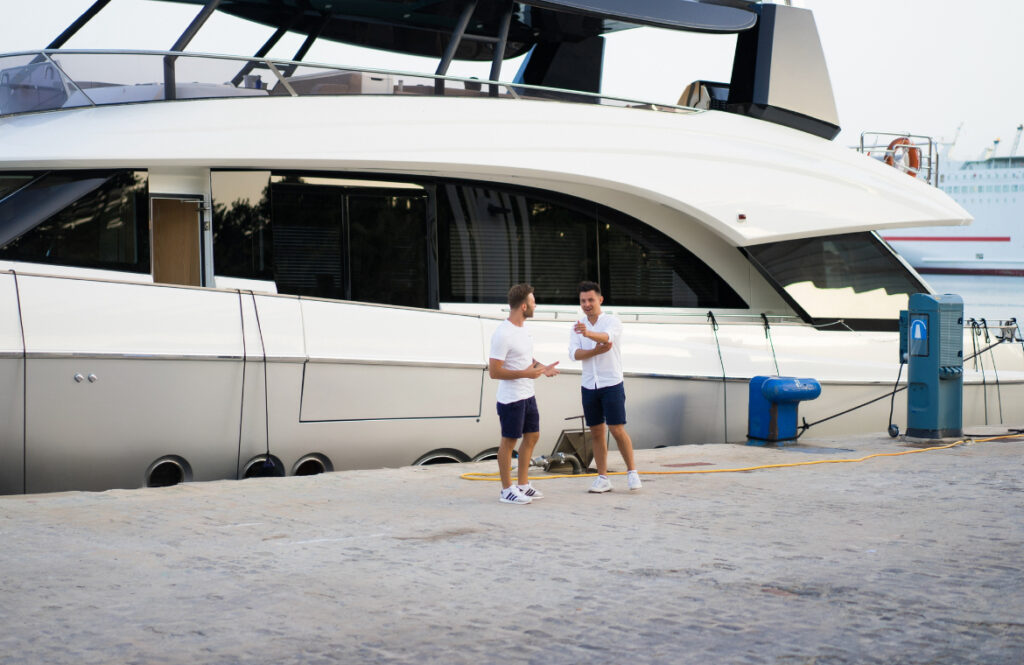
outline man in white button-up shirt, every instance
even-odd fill
[[[642,485],[634,463],[632,442],[626,430],[624,381],[621,358],[622,323],[616,316],[602,313],[603,296],[597,283],[585,280],[579,287],[580,306],[586,317],[576,323],[570,336],[569,353],[571,359],[582,361],[582,381],[581,390],[585,421],[591,431],[594,449],[594,458],[599,474],[588,491],[598,493],[610,491],[612,487],[607,475],[607,434],[610,429],[628,470],[627,478],[629,490],[639,490]]]

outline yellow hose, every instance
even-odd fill
[[[891,457],[949,449],[969,442],[980,443],[1004,439],[1021,438],[1021,434],[1011,434],[979,439],[964,439],[948,444],[940,446],[895,452],[870,454],[859,458],[817,460],[788,463],[762,465],[738,468],[659,471],[638,471],[642,475],[673,475],[745,472],[749,471],[828,464],[853,463],[879,457]],[[461,474],[460,478],[473,481],[500,481],[499,473],[468,472]],[[559,474],[529,477],[529,481],[551,479],[593,477],[596,473],[588,474]],[[609,472],[607,475],[625,475],[626,472]]]

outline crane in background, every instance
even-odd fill
[[[1016,154],[1021,138],[1023,132],[1024,134],[1024,124],[1019,124],[1017,128],[1014,140],[1010,150],[1009,156],[1013,158]]]

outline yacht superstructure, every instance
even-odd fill
[[[624,351],[633,438],[642,446],[745,439],[747,380],[758,373],[812,376],[823,384],[822,398],[801,408],[810,422],[882,393],[898,376],[896,319],[909,294],[929,288],[872,230],[967,222],[966,212],[942,192],[828,141],[839,130],[824,67],[810,11],[757,3],[649,2],[643,14],[628,2],[425,3],[407,17],[400,3],[255,2],[183,0],[202,5],[190,33],[215,9],[307,34],[439,56],[433,75],[184,52],[188,34],[169,52],[38,51],[0,56],[0,395],[0,493],[90,489],[488,458],[496,445],[495,385],[486,376],[487,339],[506,313],[507,287],[524,280],[537,287],[538,315],[528,324],[539,359],[561,360],[562,376],[537,384],[545,446],[579,412],[579,365],[565,357],[569,332],[579,314],[575,286],[582,278],[601,281],[609,310],[627,323]],[[602,33],[636,24],[739,34],[732,82],[694,82],[698,108],[611,98],[599,94]],[[494,59],[529,52],[528,63],[513,82],[445,77],[451,58]],[[999,362],[1001,400],[1024,403],[1024,346],[1006,343],[985,351]],[[881,430],[888,407],[881,405],[820,425],[823,433]],[[967,372],[964,424],[992,419],[981,373]],[[1019,329],[997,326],[998,339],[1017,341]]]

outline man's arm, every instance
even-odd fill
[[[531,367],[521,370],[512,370],[504,367],[504,361],[499,359],[489,358],[489,375],[491,379],[508,380],[514,380],[524,378],[536,379],[542,375],[552,376],[555,374],[546,374],[553,369],[557,362],[550,366],[546,366],[535,361]],[[553,370],[556,375],[557,370]]]
[[[582,360],[606,353],[612,348],[612,342],[598,342],[594,349],[586,350],[581,348],[576,350],[574,354],[574,359],[578,360]]]
[[[607,342],[611,339],[608,333],[596,332],[588,329],[584,323],[580,321],[574,325],[574,332],[593,341],[598,344]]]

